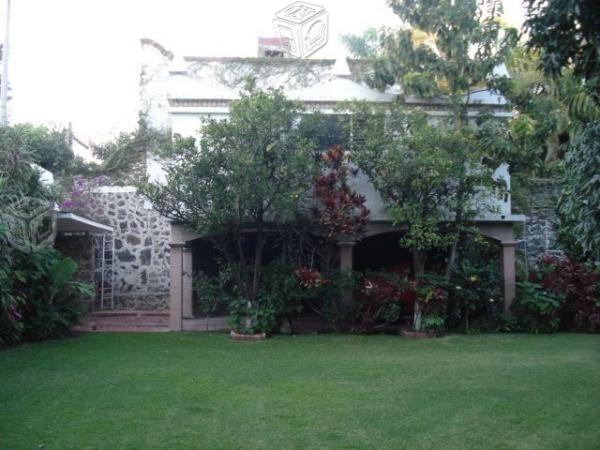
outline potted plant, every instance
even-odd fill
[[[267,333],[271,331],[276,323],[276,310],[268,304],[244,299],[239,299],[230,303],[230,310],[229,323],[231,327],[230,337],[234,340],[241,341],[260,341],[266,339]]]

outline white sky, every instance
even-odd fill
[[[140,44],[140,37],[150,37],[177,54],[204,56],[256,56],[258,36],[273,36],[272,17],[278,11],[294,0],[44,0],[12,0],[10,74],[12,100],[9,105],[11,123],[24,122],[51,125],[66,125],[71,121],[76,136],[100,141],[132,128],[137,117]],[[368,27],[393,26],[400,23],[383,0],[311,0],[326,8],[329,14],[329,44],[312,56],[318,58],[333,58],[346,55],[338,36],[347,33],[359,34]],[[505,15],[510,24],[520,26],[522,19],[521,0],[505,0]],[[4,35],[4,0],[0,0],[0,40]]]

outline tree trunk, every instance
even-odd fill
[[[259,219],[257,226],[256,236],[255,243],[255,254],[253,272],[253,276],[251,294],[251,299],[255,300],[258,294],[262,266],[264,243],[264,233],[262,219]]]
[[[445,271],[445,276],[447,280],[450,280],[451,275],[453,266],[456,259],[457,250],[458,244],[458,238],[457,238],[450,248],[450,251],[448,256],[448,260]]]
[[[416,281],[418,282],[419,278],[424,275],[425,271],[425,254],[423,251],[413,247],[413,256],[414,276]],[[418,298],[416,297],[414,306],[413,325],[414,329],[418,331],[421,329],[421,325],[422,315]]]

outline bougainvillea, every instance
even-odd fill
[[[81,210],[86,204],[89,201],[92,190],[106,182],[107,177],[103,176],[97,176],[90,179],[87,179],[81,176],[75,176],[73,179],[72,186],[66,194],[64,199],[60,205],[60,211],[74,211]]]
[[[357,176],[357,169],[350,168],[350,158],[343,149],[341,145],[333,145],[322,157],[326,169],[317,179],[315,185],[315,195],[319,205],[314,209],[315,215],[328,230],[329,237],[342,235],[356,237],[362,234],[365,230],[370,213],[369,209],[365,206],[366,198],[352,189],[348,184],[349,176]]]

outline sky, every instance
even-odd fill
[[[10,93],[9,118],[11,123],[29,122],[51,126],[65,126],[71,123],[75,134],[82,139],[102,142],[134,127],[139,105],[140,38],[151,38],[179,56],[256,56],[258,36],[274,36],[272,21],[275,13],[294,0],[45,0],[11,0],[11,50],[9,66]],[[329,42],[311,58],[333,58],[347,56],[338,36],[348,33],[360,34],[365,28],[400,25],[399,20],[386,5],[386,0],[311,0],[329,12]],[[520,26],[523,16],[520,0],[505,0],[505,19],[514,26]],[[0,36],[4,36],[5,0],[0,0]]]

